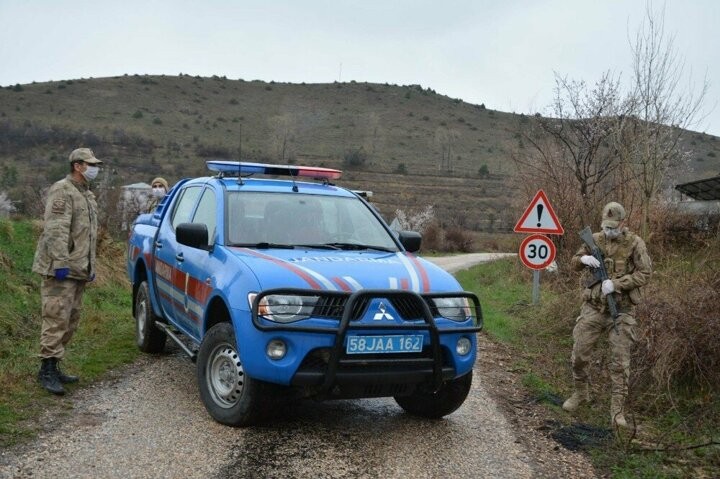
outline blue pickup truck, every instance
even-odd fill
[[[464,290],[449,273],[414,254],[420,249],[421,235],[410,231],[393,232],[378,213],[359,193],[332,184],[342,172],[325,168],[228,161],[208,161],[209,176],[179,181],[152,212],[137,217],[128,240],[127,270],[131,283],[138,349],[148,353],[161,353],[169,337],[197,364],[197,380],[201,398],[209,414],[223,425],[244,426],[264,421],[286,398],[309,397],[317,399],[391,397],[408,413],[427,418],[440,418],[460,408],[470,391],[482,314],[477,296]]]

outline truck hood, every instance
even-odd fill
[[[338,251],[303,249],[257,249],[230,247],[231,251],[254,272],[262,290],[288,287],[351,292],[363,289],[397,289],[413,291],[420,293],[454,291],[462,291],[461,287],[453,276],[432,263],[410,253],[400,252],[394,253],[370,251]]]

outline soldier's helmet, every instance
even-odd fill
[[[603,210],[601,227],[617,228],[621,221],[625,219],[626,215],[624,207],[620,204],[616,202],[610,202],[604,206]]]

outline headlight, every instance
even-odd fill
[[[258,315],[268,320],[280,323],[288,323],[304,319],[310,317],[315,305],[318,300],[318,296],[310,296],[271,294],[261,298],[258,307]],[[248,300],[251,308],[257,293],[248,293]]]
[[[451,320],[460,322],[465,321],[471,317],[471,313],[468,300],[464,297],[447,297],[445,298],[433,298],[433,301],[440,315]]]

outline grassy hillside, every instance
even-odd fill
[[[0,89],[0,167],[6,179],[0,181],[0,190],[21,182],[41,187],[64,174],[68,151],[80,145],[89,146],[112,167],[110,183],[117,185],[149,180],[159,174],[173,182],[183,177],[204,174],[204,160],[215,157],[237,158],[242,131],[242,157],[259,161],[308,163],[345,169],[346,174],[340,185],[374,191],[376,205],[389,217],[395,208],[410,209],[433,203],[444,222],[483,230],[512,228],[518,211],[508,212],[507,203],[514,193],[513,167],[509,159],[512,150],[525,148],[517,132],[529,120],[523,115],[495,111],[444,96],[416,85],[406,86],[361,83],[295,84],[181,76],[133,76],[72,80],[12,86]],[[718,173],[720,169],[720,142],[714,137],[698,133],[688,136],[685,148],[693,152],[693,172],[686,175],[689,180]],[[15,168],[17,179],[11,179],[7,168]],[[14,198],[27,201],[27,193]]]

